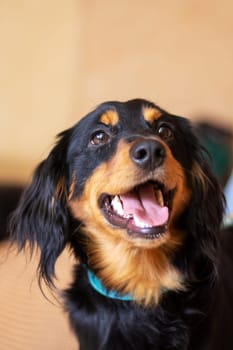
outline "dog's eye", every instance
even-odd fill
[[[93,145],[102,145],[107,143],[110,137],[109,136],[105,131],[99,130],[100,131],[96,131],[92,136],[90,142]]]
[[[171,140],[174,136],[173,130],[168,126],[166,125],[162,125],[158,128],[157,132],[160,137],[165,140]]]

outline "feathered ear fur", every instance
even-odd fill
[[[224,196],[220,185],[213,173],[206,159],[205,151],[198,142],[199,141],[195,140],[193,149],[195,157],[191,174],[192,198],[190,205],[185,214],[185,221],[188,228],[189,236],[189,249],[186,250],[186,256],[190,263],[189,267],[192,275],[195,279],[201,280],[207,278],[214,278],[216,275],[218,260],[218,247],[220,231],[225,203]]]
[[[47,284],[53,285],[52,281],[54,276],[54,267],[56,260],[64,248],[68,238],[68,234],[69,218],[67,204],[67,195],[69,179],[68,168],[66,161],[67,150],[70,132],[68,130],[59,135],[59,140],[47,158],[38,167],[35,172],[30,185],[24,192],[17,208],[10,219],[9,228],[12,241],[16,241],[21,251],[28,243],[32,252],[37,245],[40,249],[40,260],[38,268],[39,274],[39,279],[43,278]]]

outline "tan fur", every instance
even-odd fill
[[[58,199],[66,192],[65,179],[64,177],[61,177],[57,183],[55,190],[54,196],[57,200]]]
[[[72,175],[72,179],[71,184],[69,190],[68,196],[68,200],[71,200],[74,194],[75,190],[76,181],[76,177],[74,173]]]
[[[104,114],[103,113],[100,117],[99,121],[106,125],[111,125],[113,126],[117,124],[119,120],[119,117],[116,111],[112,110],[110,110],[106,111]]]
[[[147,122],[151,124],[157,119],[161,116],[161,112],[158,109],[150,107],[144,107],[143,110],[143,114],[144,118]]]
[[[61,177],[58,181],[56,185],[54,193],[51,199],[52,216],[54,213],[54,206],[56,201],[59,201],[60,198],[64,196],[66,197],[67,196],[66,192],[65,179],[64,177]]]
[[[182,284],[181,277],[177,271],[172,267],[169,261],[169,254],[161,248],[147,249],[135,246],[125,240],[120,239],[108,240],[104,237],[98,237],[97,240],[90,244],[89,251],[89,262],[99,274],[99,277],[107,287],[121,292],[124,294],[131,294],[137,302],[146,304],[153,303],[158,303],[160,296],[164,289],[177,290],[182,289]]]

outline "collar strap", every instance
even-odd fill
[[[100,294],[104,296],[112,299],[116,299],[124,301],[130,301],[134,300],[132,296],[127,294],[126,295],[122,295],[117,292],[113,290],[108,290],[105,288],[100,280],[91,270],[87,269],[87,276],[89,281],[91,285],[94,289],[96,291]]]

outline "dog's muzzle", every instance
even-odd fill
[[[131,237],[147,239],[158,239],[167,232],[169,220],[175,189],[169,189],[160,181],[157,170],[163,166],[166,155],[166,150],[162,143],[157,140],[141,138],[133,141],[129,153],[129,161],[131,160],[136,167],[135,170],[140,168],[142,175],[141,180],[136,183],[132,181],[132,187],[125,191],[120,193],[112,194],[103,193],[99,199],[99,205],[106,219],[113,225],[117,227],[126,229],[128,233]]]

